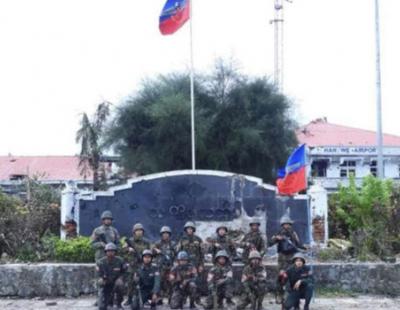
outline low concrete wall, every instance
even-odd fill
[[[96,292],[95,281],[95,272],[93,264],[8,264],[4,265],[0,265],[0,296],[16,296],[23,297],[46,296],[60,296],[75,297],[84,294],[90,294]],[[400,264],[371,263],[349,264],[338,264],[318,264],[314,266],[314,274],[317,286],[332,289],[338,289],[371,294],[388,294],[396,296],[400,296]],[[277,272],[277,265],[265,264],[268,275],[268,287],[271,291],[274,289]],[[234,275],[237,280],[237,287],[239,287],[240,274],[243,266],[240,264],[234,264]]]

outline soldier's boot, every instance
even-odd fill
[[[124,304],[122,305],[127,306],[128,306],[132,304],[132,300],[133,296],[128,296],[128,297]]]
[[[195,299],[191,298],[190,299],[190,309],[197,309],[197,307],[195,305]]]
[[[234,301],[233,302],[232,298],[228,297],[230,298],[226,298],[226,301],[227,305],[232,307],[236,305]]]

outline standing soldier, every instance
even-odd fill
[[[284,284],[286,280],[286,275],[285,271],[291,266],[293,257],[299,248],[306,249],[301,243],[297,234],[292,228],[293,222],[288,216],[283,216],[280,222],[281,226],[281,230],[271,238],[270,246],[277,244],[278,258],[278,264],[279,274],[277,279],[276,302],[277,303],[282,305],[284,293]]]
[[[136,294],[131,306],[131,310],[140,310],[146,302],[150,301],[150,305],[151,309],[156,309],[156,305],[158,296],[160,291],[160,274],[157,266],[153,265],[152,262],[153,255],[151,250],[144,250],[142,254],[143,263],[139,268],[135,274],[134,279],[136,284]]]
[[[173,286],[172,290],[173,290],[170,302],[171,309],[182,309],[187,297],[189,297],[190,301],[190,308],[195,310],[195,300],[198,298],[197,293],[197,286],[196,282],[197,278],[197,271],[195,267],[189,262],[189,257],[188,252],[182,251],[177,254],[177,266],[173,267],[169,276],[170,283]]]
[[[101,217],[102,225],[94,229],[94,230],[91,236],[92,246],[95,250],[95,260],[97,261],[101,258],[105,256],[104,249],[106,244],[113,243],[118,247],[119,241],[119,234],[116,228],[112,226],[113,217],[111,212],[107,210],[102,213]]]
[[[244,264],[247,264],[249,255],[250,252],[255,250],[259,252],[262,258],[264,256],[266,248],[266,244],[267,240],[265,234],[261,233],[259,228],[261,224],[259,220],[254,220],[249,223],[250,228],[250,232],[245,235],[243,241],[241,242],[241,246],[244,250],[242,258]]]
[[[96,268],[98,276],[98,302],[99,310],[107,310],[108,305],[113,305],[114,293],[116,296],[117,309],[122,309],[121,304],[123,296],[123,292],[124,286],[122,278],[125,271],[125,266],[124,262],[122,258],[116,255],[117,248],[114,243],[108,243],[105,247],[105,256],[96,262]]]
[[[128,271],[127,275],[128,279],[127,281],[128,289],[128,298],[124,305],[131,305],[135,288],[134,277],[133,277],[135,273],[139,267],[142,261],[142,255],[143,251],[150,248],[150,242],[144,238],[144,226],[140,223],[136,223],[133,227],[132,231],[133,236],[126,240],[126,244],[123,248],[128,265]]]
[[[249,257],[249,263],[243,270],[241,282],[243,283],[244,290],[241,296],[237,310],[241,310],[245,309],[248,304],[252,303],[252,309],[260,310],[263,309],[262,305],[264,297],[266,293],[266,272],[262,264],[262,257],[259,252],[255,250],[250,252]]]
[[[169,298],[171,293],[170,285],[168,281],[169,273],[173,265],[174,260],[176,255],[175,250],[176,245],[174,241],[171,240],[171,229],[167,226],[163,226],[160,231],[161,239],[155,244],[153,248],[153,252],[155,256],[155,262],[160,269],[161,279],[161,293],[163,297]]]
[[[210,246],[209,251],[212,255],[214,261],[217,253],[221,250],[225,250],[229,257],[231,263],[236,256],[236,248],[234,243],[232,239],[228,236],[227,237],[228,230],[227,226],[223,225],[220,226],[216,228],[216,235],[214,238],[210,238],[209,240]]]
[[[189,255],[189,259],[192,264],[196,267],[198,272],[201,273],[203,270],[204,258],[202,246],[203,246],[203,242],[201,238],[194,234],[196,230],[195,223],[188,221],[184,226],[184,234],[179,241],[177,247],[177,252],[181,251],[185,251]]]
[[[184,251],[188,254],[190,262],[194,265],[197,270],[198,277],[197,275],[198,286],[201,287],[201,283],[205,282],[205,276],[203,272],[204,270],[204,263],[203,242],[201,238],[195,234],[196,228],[194,222],[188,221],[184,226],[184,234],[179,241],[177,247],[177,252]],[[200,298],[199,295],[195,303],[201,305]]]
[[[71,217],[67,217],[64,225],[63,228],[65,232],[66,239],[69,240],[74,239],[78,237],[77,232],[77,224],[75,220]]]
[[[223,309],[223,299],[225,298],[228,306],[233,306],[234,304],[232,300],[233,296],[233,274],[231,265],[229,263],[229,257],[228,253],[224,250],[219,250],[215,257],[215,262],[214,267],[211,268],[208,274],[207,280],[208,288],[208,295],[206,301],[205,309],[216,309],[217,307]]]
[[[287,271],[287,288],[288,295],[284,304],[284,309],[290,310],[293,307],[298,310],[301,297],[305,300],[304,310],[308,310],[311,299],[313,295],[314,288],[313,284],[314,282],[312,273],[310,269],[306,264],[305,257],[300,253],[298,253],[293,256],[293,264]]]

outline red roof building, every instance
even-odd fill
[[[322,146],[376,146],[376,132],[368,130],[355,128],[346,126],[328,123],[326,118],[322,118],[312,121],[306,125],[301,127],[297,132],[297,137],[300,143],[306,143],[309,147]],[[393,146],[400,147],[400,136],[397,136],[388,134],[384,134],[383,141],[384,146]]]

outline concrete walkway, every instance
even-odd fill
[[[395,299],[378,296],[360,296],[358,297],[328,298],[322,297],[314,300],[311,305],[311,309],[318,310],[333,310],[338,309],[342,310],[365,309],[375,309],[396,310],[400,309],[400,298]],[[15,309],[34,310],[41,310],[45,309],[52,310],[59,310],[63,309],[74,310],[96,310],[97,308],[92,306],[96,298],[93,297],[84,297],[77,299],[24,299],[0,299],[0,309],[9,310]],[[266,300],[265,299],[264,309],[269,310],[280,310],[279,306],[274,304],[271,296],[268,296]],[[159,306],[157,310],[165,310],[170,308],[167,306]]]

